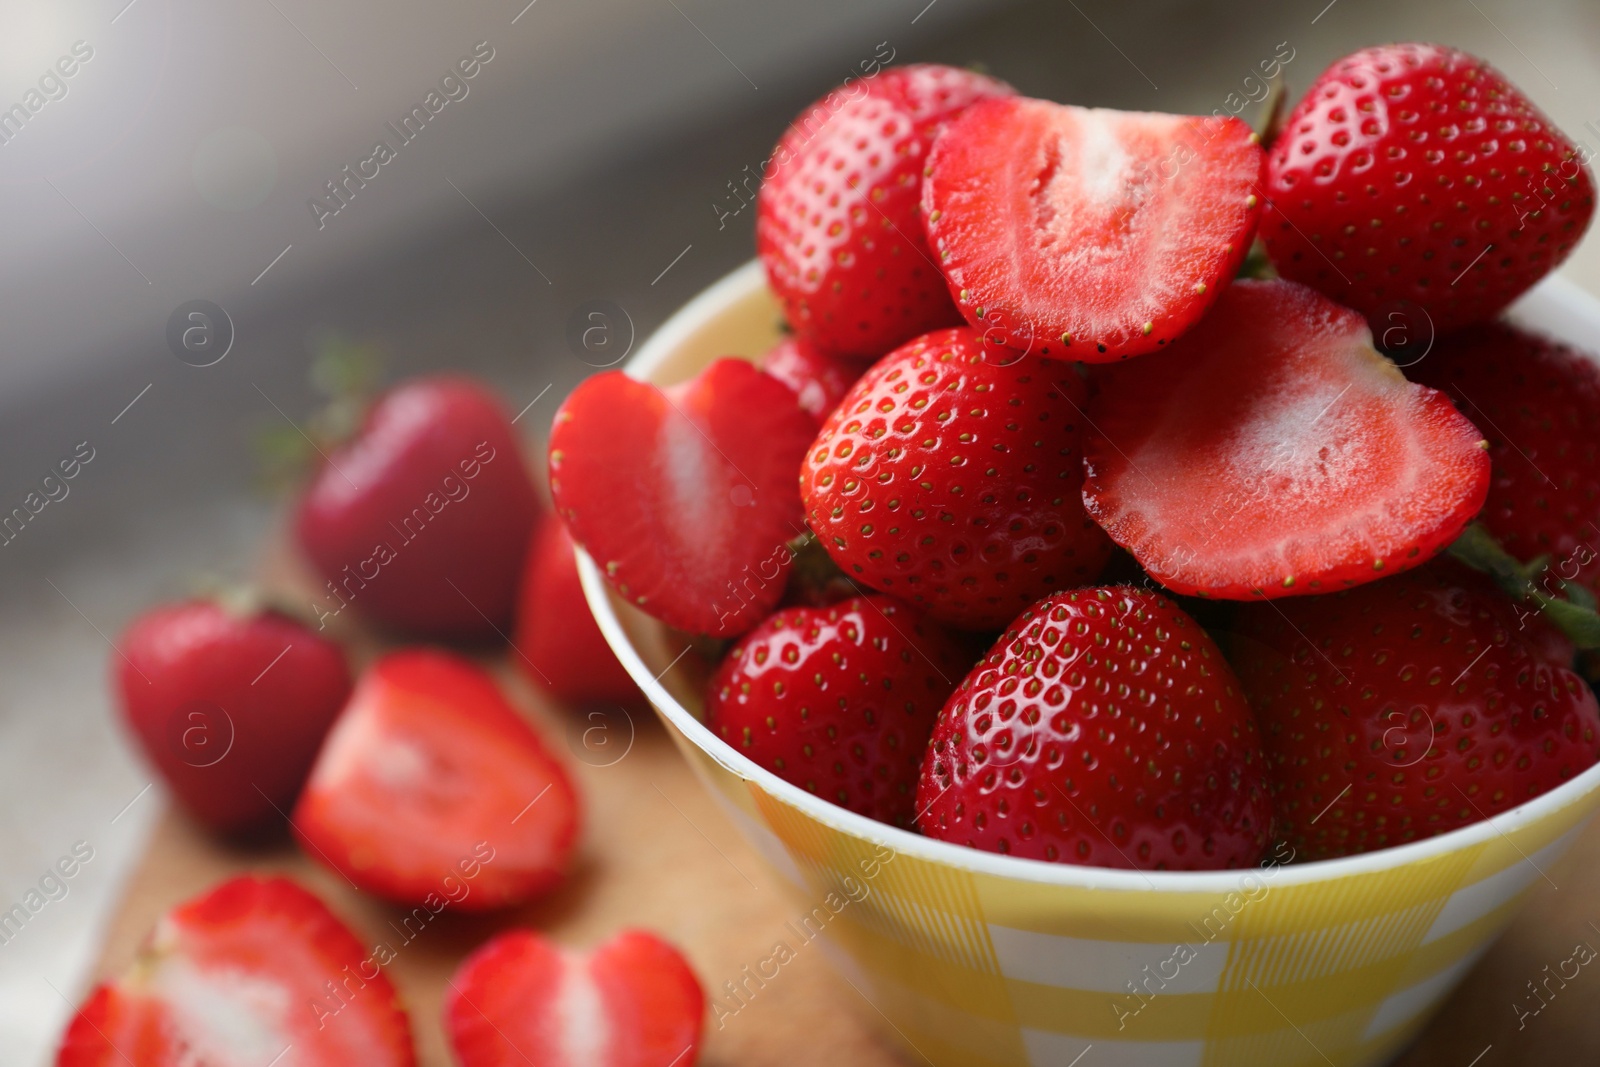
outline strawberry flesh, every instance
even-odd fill
[[[1260,738],[1232,671],[1206,632],[1163,596],[1128,587],[1097,587],[1054,594],[1025,612],[962,681],[940,713],[919,779],[918,824],[926,835],[995,852],[1061,863],[1133,869],[1215,869],[1253,865],[1269,842],[1272,824]]]
[[[961,322],[927,247],[920,211],[922,175],[929,147],[943,123],[973,101],[1010,93],[1009,87],[986,76],[955,68],[931,64],[890,68],[849,88],[841,87],[805,110],[778,143],[758,196],[757,248],[771,286],[797,334],[827,352],[872,360],[919,333]]]
[[[627,929],[586,955],[565,951],[532,931],[516,930],[499,935],[473,953],[450,980],[444,1008],[445,1029],[460,1067],[674,1067],[695,1064],[701,1040],[705,997],[695,974],[677,950],[651,933]]]
[[[530,726],[503,697],[491,676],[467,660],[441,652],[414,650],[391,653],[368,668],[322,750],[291,822],[310,857],[334,868],[361,889],[400,903],[433,905],[443,898],[457,911],[485,910],[525,901],[561,882],[578,838],[579,802],[573,783]]]
[[[1489,461],[1480,432],[1438,392],[1409,382],[1374,350],[1364,318],[1292,282],[1243,280],[1231,287],[1201,324],[1169,352],[1110,369],[1099,376],[1084,494],[1089,513],[1162,584],[1179,593],[1238,599],[1332,592],[1418,565],[1445,548],[1480,509],[1487,491]]]
[[[1337,857],[1419,840],[1485,819],[1533,798],[1590,767],[1600,753],[1600,711],[1595,696],[1569,666],[1573,649],[1532,611],[1518,610],[1484,577],[1445,559],[1415,572],[1333,596],[1239,608],[1233,659],[1264,736],[1282,833],[1304,860]]]
[[[575,541],[584,546],[621,596],[657,618],[689,633],[728,637],[752,628],[779,602],[794,555],[787,544],[805,532],[794,476],[817,425],[785,384],[740,359],[718,359],[690,381],[664,391],[613,371],[584,380],[558,411],[550,440],[551,491]]]
[[[707,687],[706,725],[732,748],[784,780],[857,813],[901,827],[911,826],[918,771],[937,712],[971,661],[956,639],[918,612],[882,595],[854,598],[828,607],[788,609],[772,616],[732,647]]]
[[[1079,492],[1083,475],[1080,438],[1086,387],[1070,366],[1048,361],[997,362],[989,358],[979,333],[960,328],[931,333],[892,352],[868,371],[824,424],[800,473],[810,526],[847,576],[907,600],[940,621],[968,629],[998,629],[1046,592],[1093,581],[1112,551],[1108,539],[1085,514]]]
[[[807,341],[791,336],[778,343],[763,356],[761,366],[764,371],[786,384],[797,394],[801,408],[813,416],[819,424],[829,415],[867,367],[860,361],[831,355]]]
[[[935,144],[922,194],[929,240],[963,316],[993,342],[1056,359],[1108,362],[1159,350],[1191,327],[1226,287],[1248,251],[1261,209],[1258,200],[1263,154],[1248,126],[1236,118],[1206,118],[1081,108],[1018,97],[977,103],[949,125]]]
[[[96,988],[68,1026],[55,1067],[262,1067],[292,1048],[292,1062],[300,1067],[416,1067],[409,1021],[373,949],[365,946],[317,898],[287,879],[247,876],[231,879],[164,915],[126,974]]]
[[[1428,44],[1394,44],[1365,49],[1337,61],[1316,81],[1290,115],[1269,156],[1261,237],[1281,276],[1308,284],[1369,316],[1377,333],[1393,327],[1430,336],[1488,320],[1562,261],[1581,238],[1594,212],[1594,181],[1577,148],[1524,95],[1484,61],[1455,49]]]

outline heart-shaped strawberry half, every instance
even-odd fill
[[[384,942],[367,947],[313,895],[286,878],[235,877],[161,917],[128,973],[95,988],[68,1026],[55,1067],[254,1067],[279,1062],[306,1067],[416,1067],[409,1020],[382,968],[394,955]]]
[[[677,949],[648,932],[628,929],[585,955],[566,951],[533,932],[517,930],[497,936],[469,957],[451,979],[445,999],[443,1022],[461,1067],[685,1067],[696,1062],[706,998],[695,975]]]
[[[613,587],[630,602],[679,630],[721,637],[737,635],[756,625],[779,601],[794,554],[788,543],[806,534],[796,477],[816,426],[788,386],[740,359],[715,360],[695,379],[663,390],[612,371],[582,382],[557,413],[550,441],[551,492],[574,538],[603,569]]]

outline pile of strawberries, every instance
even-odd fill
[[[408,940],[443,913],[483,914],[525,903],[560,885],[578,850],[582,803],[577,784],[537,730],[476,659],[435,647],[403,647],[370,660],[354,681],[341,635],[355,636],[346,609],[393,642],[439,642],[478,647],[510,639],[510,659],[544,692],[570,706],[636,704],[640,696],[602,639],[579,588],[573,545],[560,521],[540,515],[535,486],[505,408],[483,385],[441,375],[404,382],[374,402],[354,436],[334,446],[299,500],[294,527],[299,548],[326,584],[309,603],[266,604],[241,593],[160,606],[137,618],[115,644],[114,684],[127,728],[188,814],[220,838],[247,843],[291,830],[309,858],[396,908],[393,931],[364,942],[309,891],[287,878],[245,876],[225,882],[165,914],[128,973],[93,990],[67,1030],[56,1062],[62,1067],[301,1064],[307,1067],[415,1067],[411,1021],[385,970]],[[534,1062],[571,1067],[649,1067],[692,1062],[700,1041],[705,1001],[698,979],[678,951],[651,933],[629,929],[587,953],[568,952],[532,930],[509,929],[487,940],[452,976],[443,1027],[462,1067],[503,1067]]]
[[[1450,48],[1408,44],[1367,49],[1334,63],[1284,119],[1258,134],[1237,118],[1115,112],[1033,100],[984,75],[938,66],[895,67],[808,108],[777,146],[758,200],[757,247],[789,334],[758,366],[730,357],[665,390],[612,371],[587,380],[559,410],[550,445],[556,508],[621,598],[681,631],[730,642],[706,690],[705,722],[736,752],[790,783],[853,812],[950,842],[1045,861],[1150,870],[1248,867],[1280,840],[1302,861],[1344,856],[1426,838],[1505,811],[1584,771],[1600,756],[1600,709],[1574,658],[1600,642],[1592,534],[1600,537],[1600,370],[1589,358],[1496,318],[1573,249],[1595,210],[1587,156],[1485,62]],[[1406,349],[1404,373],[1375,341]]]

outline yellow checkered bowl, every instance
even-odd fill
[[[1359,1066],[1380,1063],[1399,1052],[1510,919],[1528,888],[1566,850],[1600,803],[1600,766],[1516,809],[1438,837],[1347,859],[1290,865],[1286,848],[1252,871],[1151,873],[1049,864],[930,840],[842,810],[774,776],[720,741],[700,722],[702,673],[675,662],[684,645],[660,624],[611,596],[591,559],[579,556],[586,596],[607,639],[721,806],[796,893],[807,918],[795,932],[824,946],[838,967],[891,1024],[886,1032],[938,1066],[1073,1065],[1093,1046],[1082,1067]],[[779,312],[754,261],[718,282],[672,317],[628,363],[630,375],[664,385],[688,379],[716,356],[762,354],[778,337]],[[1600,303],[1569,283],[1553,278],[1519,304],[1522,319],[1568,339],[1600,336]],[[785,961],[774,958],[750,970],[742,995],[711,991],[713,1012],[722,1020]]]

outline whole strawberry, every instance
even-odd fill
[[[986,360],[982,335],[960,328],[929,333],[888,355],[863,375],[823,426],[801,470],[801,487],[811,528],[848,576],[913,603],[938,620],[969,629],[999,629],[1046,592],[1093,581],[1112,551],[1109,539],[1085,514],[1080,492],[1084,476],[1080,440],[1086,385],[1071,365],[1028,358],[1004,365]]]
[[[886,596],[857,597],[828,607],[790,609],[776,613],[732,647],[707,686],[706,725],[739,753],[789,782],[852,811],[902,827],[911,826],[918,770],[938,710],[971,661],[953,637],[916,611]]]
[[[941,712],[924,762],[917,797],[919,826],[926,835],[1000,853],[1071,864],[1138,869],[1215,869],[1253,865],[1271,840],[1272,824],[1260,738],[1232,671],[1206,632],[1165,597],[1130,587],[1097,587],[1057,593],[1025,611],[956,689]]]
[[[121,654],[112,657],[115,688],[124,721],[179,803],[198,821],[220,833],[246,833],[280,822],[293,806],[325,735],[351,692],[351,680],[341,648],[288,617],[271,612],[236,612],[214,602],[197,600],[153,608],[133,621],[117,643]]]
[[[929,253],[919,209],[923,171],[930,145],[944,123],[973,101],[1011,93],[1006,85],[977,73],[936,65],[895,67],[832,93],[806,109],[779,141],[757,200],[757,247],[771,286],[796,333],[827,351],[873,359],[921,332],[961,322]]]
[[[1600,750],[1600,714],[1594,694],[1570,669],[1572,647],[1531,612],[1520,621],[1511,604],[1486,578],[1446,561],[1341,594],[1239,608],[1233,660],[1264,735],[1281,831],[1302,859],[1316,859],[1355,854],[1433,836],[1495,815],[1539,795],[1593,765]]]
[[[1561,582],[1580,579],[1591,588],[1600,589],[1600,372],[1594,358],[1557,342],[1506,323],[1493,323],[1440,340],[1426,357],[1406,370],[1411,376],[1452,396],[1460,410],[1480,426],[1488,439],[1491,474],[1487,500],[1478,518],[1512,556],[1526,563],[1544,555],[1549,560],[1541,580],[1550,596],[1559,594]]]
[[[327,583],[318,610],[324,623],[347,608],[404,635],[450,641],[490,641],[507,633],[513,616],[517,585],[538,509],[534,489],[512,425],[498,399],[475,382],[457,375],[416,378],[391,390],[373,405],[356,437],[332,452],[299,503],[295,526],[300,546]]]
[[[1282,276],[1312,285],[1338,301],[1366,314],[1380,333],[1394,314],[1411,330],[1426,330],[1400,301],[1419,305],[1438,333],[1490,319],[1564,259],[1587,228],[1594,209],[1593,179],[1574,145],[1523,94],[1483,60],[1446,46],[1398,43],[1366,49],[1337,61],[1315,82],[1287,120],[1268,157],[1267,207],[1259,229],[1272,261]]]

